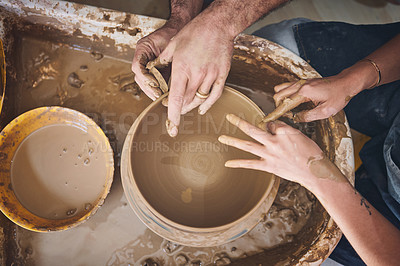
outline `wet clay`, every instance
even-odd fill
[[[302,103],[306,101],[305,97],[298,94],[297,94],[292,97],[284,99],[280,105],[272,112],[267,115],[262,121],[264,124],[271,121],[275,121],[276,120]]]
[[[139,190],[145,199],[154,210],[169,220],[182,225],[201,228],[224,226],[239,219],[251,211],[264,196],[273,181],[271,174],[261,171],[241,169],[231,169],[224,166],[225,161],[237,158],[248,159],[257,159],[254,155],[219,143],[217,138],[221,135],[232,135],[242,139],[251,140],[251,138],[224,119],[227,114],[234,112],[254,125],[261,117],[257,109],[235,93],[225,90],[222,94],[219,104],[213,106],[205,115],[199,116],[196,109],[182,116],[178,135],[172,139],[166,132],[164,125],[166,120],[166,108],[160,103],[150,109],[143,118],[138,126],[134,136],[131,148],[131,167],[134,179]]]
[[[319,178],[332,180],[338,182],[348,182],[348,181],[335,164],[330,161],[325,155],[320,155],[322,156],[314,157],[310,157],[308,161],[308,166],[313,175]]]
[[[187,190],[182,191],[181,196],[181,200],[185,203],[191,203],[192,199],[192,189],[190,188],[185,189]]]
[[[159,84],[159,88],[160,88],[163,94],[169,91],[168,86],[165,80],[162,75],[159,71],[155,66],[151,66],[153,67],[150,67],[149,72],[155,77]]]
[[[98,138],[95,131],[67,125],[60,124],[46,126],[31,133],[19,146],[14,156],[11,167],[11,181],[14,192],[23,206],[33,213],[41,217],[49,219],[64,219],[91,209],[101,193],[107,177],[106,160],[106,154],[101,151],[101,143],[97,142]]]
[[[135,119],[151,101],[137,88],[130,70],[131,57],[124,61],[101,54],[88,48],[75,47],[75,49],[59,43],[39,40],[24,33],[23,37],[19,36],[16,42],[17,63],[15,64],[16,82],[11,84],[17,96],[11,105],[16,107],[15,113],[19,114],[35,107],[46,105],[62,105],[88,114],[101,126],[110,140],[115,156],[116,171],[112,188],[104,204],[94,216],[78,227],[51,234],[37,234],[19,227],[15,228],[15,237],[17,254],[13,261],[22,265],[58,265],[61,261],[65,264],[74,265],[153,265],[178,265],[185,262],[191,265],[199,265],[224,264],[248,258],[260,253],[265,254],[270,262],[276,262],[289,257],[294,260],[302,254],[295,252],[306,243],[311,243],[315,229],[306,227],[314,217],[320,217],[320,211],[313,213],[318,204],[313,196],[300,185],[282,180],[276,200],[264,220],[246,235],[225,245],[211,248],[193,248],[181,246],[164,240],[149,230],[138,218],[127,203],[120,181],[119,167],[119,154],[127,132]],[[244,93],[258,104],[266,114],[274,109],[273,96],[273,86],[283,82],[295,80],[299,78],[277,65],[265,64],[252,58],[242,51],[234,51],[240,57],[233,60],[228,84]],[[68,82],[68,77],[72,72],[83,82],[79,89]],[[316,222],[315,228],[320,228],[321,224]],[[178,192],[186,192],[188,186]],[[36,35],[44,38],[45,34]]]

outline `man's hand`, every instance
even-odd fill
[[[171,12],[169,20],[165,24],[164,26],[147,36],[138,41],[132,64],[132,70],[135,74],[135,80],[148,97],[154,100],[161,96],[161,92],[157,81],[146,69],[146,64],[160,55],[162,51],[166,48],[172,37],[176,35],[184,26],[200,12],[203,0],[171,0]]]
[[[216,101],[221,95],[230,67],[233,48],[233,39],[219,29],[202,20],[195,18],[180,31],[169,43],[159,57],[162,64],[172,62],[172,67],[170,92],[168,97],[168,122],[167,129],[169,134],[174,137],[178,134],[178,126],[180,122],[180,115],[186,113],[199,106],[199,113],[204,114]],[[196,96],[196,91],[205,95],[210,94],[206,99]]]
[[[251,0],[247,1],[235,0],[215,0],[211,5],[192,20],[174,37],[160,56],[161,63],[172,62],[171,84],[168,102],[168,111],[167,130],[170,136],[178,135],[178,127],[181,115],[200,105],[199,113],[204,114],[221,95],[230,67],[234,38],[246,28],[263,15],[277,7],[288,0]]]
[[[173,137],[177,135],[181,115],[200,105],[199,113],[204,114],[220,96],[230,68],[230,64],[233,47],[233,40],[237,35],[263,15],[289,0],[251,0],[247,1],[235,0],[216,0],[206,9],[200,15],[196,16],[200,11],[203,0],[171,0],[171,19],[166,23],[171,22],[179,32],[169,43],[169,39],[177,33],[159,31],[139,42],[132,67],[133,71],[137,75],[136,79],[138,83],[148,96],[154,100],[160,95],[160,91],[156,88],[157,84],[156,80],[149,76],[144,67],[148,61],[153,60],[160,54],[160,63],[165,64],[172,61],[171,85],[168,103],[168,109],[167,132]],[[181,28],[186,25],[183,29],[176,27],[178,24]]]

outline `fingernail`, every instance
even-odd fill
[[[159,87],[157,83],[153,82],[149,82],[148,85],[152,87]]]
[[[274,122],[268,122],[267,125],[267,127],[270,132],[275,132],[276,126]]]
[[[166,127],[168,134],[172,137],[176,137],[178,133],[178,129],[176,125],[172,124],[174,123],[172,122],[168,119],[167,121],[166,119]]]
[[[207,110],[203,108],[199,107],[198,112],[200,115],[204,115],[205,114]]]
[[[225,167],[232,167],[233,165],[230,161],[226,161],[225,163]]]
[[[190,107],[187,106],[189,105],[184,105],[181,110],[181,115],[184,115],[190,111],[191,111]]]
[[[175,125],[171,130],[169,134],[171,137],[176,137],[178,133],[178,129]]]
[[[156,99],[157,99],[163,94],[161,92],[157,90],[153,90],[153,94]]]
[[[218,137],[218,141],[224,144],[226,143],[226,136],[224,135],[222,135]]]
[[[240,120],[240,118],[233,114],[227,114],[226,117],[227,120],[231,123],[235,125],[238,125]]]
[[[168,107],[168,97],[164,98],[162,101],[162,105],[166,107]]]

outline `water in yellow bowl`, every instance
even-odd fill
[[[93,129],[63,124],[55,124],[38,129],[25,138],[18,148],[14,156],[11,167],[11,181],[14,192],[21,204],[31,212],[41,217],[49,219],[64,219],[86,211],[92,208],[96,201],[101,195],[102,188],[106,182],[106,153],[101,150],[106,148],[102,146],[100,140]]]

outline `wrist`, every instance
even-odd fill
[[[378,78],[378,73],[373,65],[369,61],[363,60],[358,62],[354,65],[342,71],[342,72],[337,75],[347,80],[350,85],[349,87],[354,95],[355,95],[364,90],[369,89],[374,87],[377,82]]]
[[[166,23],[166,26],[175,30],[179,31],[188,23],[200,13],[203,2],[203,0],[193,0],[183,1],[171,0],[171,10],[170,17]]]
[[[329,182],[327,181],[323,182],[323,181],[319,183],[319,184],[312,192],[324,207],[326,207],[326,206],[334,201],[338,202],[342,200],[338,198],[338,193],[342,194],[343,196],[342,192],[346,194],[350,192],[350,193],[354,194],[355,189],[354,188],[350,182]]]
[[[186,25],[189,21],[180,17],[171,17],[171,18],[167,20],[167,22],[162,27],[168,31],[169,31],[175,35]]]
[[[201,34],[207,35],[213,39],[220,39],[229,41],[233,42],[238,33],[233,25],[229,25],[229,22],[225,16],[226,14],[216,11],[210,12],[206,12],[209,10],[205,10],[189,23],[197,26],[194,27],[201,31]]]
[[[218,37],[232,41],[234,40],[236,36],[249,26],[263,14],[263,8],[257,6],[252,2],[262,2],[260,1],[251,1],[249,2],[237,0],[215,0],[213,3],[194,19],[206,27],[204,28],[211,32],[218,34]],[[262,6],[266,8],[265,2]]]
[[[324,194],[327,190],[331,189],[331,185],[349,183],[347,179],[335,164],[328,159],[324,154],[321,159],[320,157],[309,159],[308,163],[309,177],[305,180],[308,180],[307,184],[304,184],[306,188],[316,195],[316,196],[320,196]]]
[[[289,0],[271,0],[267,1],[263,0],[252,0],[248,1],[234,0],[215,0],[210,6],[199,15],[202,16],[207,17],[207,21],[221,32],[227,38],[233,41],[236,36],[252,24],[262,16],[273,10]]]

